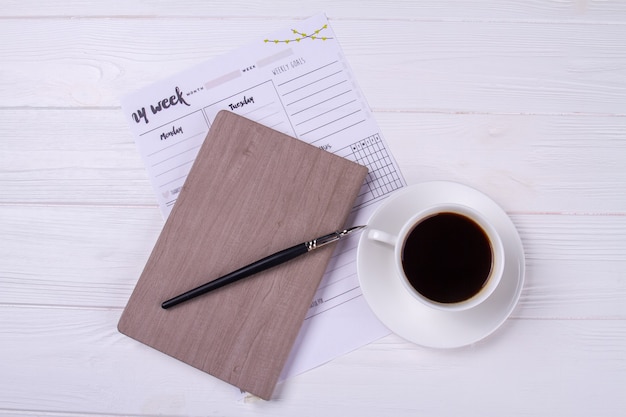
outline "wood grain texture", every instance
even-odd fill
[[[434,19],[451,20],[533,20],[603,22],[622,22],[621,15],[626,9],[626,5],[618,0],[591,1],[587,0],[511,0],[504,1],[490,0],[427,0],[416,2],[412,0],[396,0],[391,4],[384,0],[346,0],[339,2],[332,0],[320,0],[313,3],[305,0],[275,0],[270,4],[247,0],[239,0],[217,5],[191,0],[178,1],[175,8],[166,3],[145,3],[120,0],[113,0],[104,5],[96,0],[86,0],[74,1],[65,4],[63,10],[48,4],[41,4],[35,0],[22,1],[18,0],[6,0],[0,13],[2,17],[105,17],[118,16],[122,17],[137,16],[152,18],[161,17],[221,19],[239,16],[254,18],[274,19],[278,17],[297,18],[305,18],[324,10],[331,19],[357,18],[362,20],[381,19],[406,20],[430,20]]]
[[[621,168],[626,157],[626,117],[587,115],[530,115],[452,114],[379,111],[374,114],[409,184],[432,180],[453,180],[466,183],[494,196],[507,211],[537,212],[626,213],[626,172]],[[7,131],[0,152],[3,165],[0,171],[0,203],[47,204],[87,204],[113,206],[156,206],[156,200],[129,130],[120,109],[0,109],[0,116]]]
[[[269,400],[332,254],[332,245],[315,251],[167,310],[161,308],[162,302],[281,250],[343,228],[367,173],[367,168],[227,111],[221,111],[215,119],[126,307],[118,325],[122,333],[264,399]]]
[[[274,401],[236,400],[229,385],[159,353],[116,332],[115,325],[120,311],[90,309],[5,307],[0,307],[0,333],[3,356],[12,360],[2,363],[4,377],[0,397],[4,415],[41,415],[48,412],[62,414],[106,415],[253,416],[281,415],[316,416],[344,410],[347,415],[380,417],[384,413],[412,416],[421,414],[483,416],[487,414],[588,416],[594,413],[619,416],[626,404],[622,391],[626,378],[623,370],[626,329],[626,320],[510,320],[493,335],[478,344],[455,350],[425,349],[391,335],[277,387]],[[449,393],[457,393],[455,402],[449,400]]]
[[[163,225],[157,207],[25,206],[0,206],[0,218],[8,220],[0,223],[0,234],[7,237],[0,245],[0,305],[67,307],[87,307],[120,309],[124,307],[149,256]],[[511,213],[511,218],[519,231],[526,251],[527,267],[526,281],[519,307],[512,313],[515,318],[540,319],[626,319],[623,301],[626,297],[626,261],[623,255],[626,251],[626,215],[529,214]]]
[[[436,0],[256,1],[200,2],[193,0],[166,2],[72,0],[53,2],[6,0],[0,9],[0,226],[0,408],[0,416],[317,416],[321,415],[366,416],[619,416],[626,408],[622,391],[626,383],[626,241],[626,109],[626,3],[619,0]],[[507,210],[521,234],[527,254],[527,279],[520,303],[502,329],[476,345],[451,351],[423,349],[392,335],[279,385],[275,401],[239,400],[227,384],[117,333],[115,326],[163,225],[148,179],[118,104],[122,94],[221,54],[320,11],[325,11],[407,181],[454,180],[471,185],[490,195]]]
[[[626,35],[626,24],[615,24],[598,26],[581,23],[562,25],[532,22],[436,22],[340,20],[331,24],[373,110],[384,108],[397,111],[523,113],[561,113],[625,114],[621,100],[626,90],[626,45],[621,41]],[[204,20],[132,19],[53,19],[35,20],[37,30],[24,30],[24,20],[7,19],[0,27],[0,38],[17,40],[4,44],[2,50],[6,57],[3,63],[4,77],[0,78],[0,94],[13,106],[55,107],[118,106],[120,96],[162,78],[246,44],[277,28],[292,25],[294,21],[286,19],[272,21],[243,18],[219,19],[211,22],[211,31],[207,31]]]

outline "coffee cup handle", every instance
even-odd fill
[[[386,244],[392,246],[396,246],[397,241],[398,237],[377,229],[369,229],[367,235],[369,239],[378,241]]]

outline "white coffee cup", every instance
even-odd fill
[[[483,302],[491,295],[500,282],[504,268],[504,250],[502,242],[494,226],[477,211],[467,206],[456,204],[439,204],[427,208],[417,213],[404,223],[398,235],[393,235],[381,230],[369,228],[366,232],[366,238],[394,247],[395,276],[401,281],[405,289],[416,299],[428,306],[439,310],[460,311],[474,307]],[[431,264],[430,258],[440,260],[436,265],[428,265],[432,269],[441,268],[441,277],[447,277],[449,285],[440,287],[446,289],[438,291],[453,293],[459,291],[463,292],[463,288],[470,280],[465,279],[473,275],[476,284],[474,288],[460,299],[442,301],[439,295],[435,297],[423,288],[421,284],[414,285],[404,269],[409,270],[410,262],[403,264],[403,257],[409,259],[414,255],[419,259],[426,258],[422,263]],[[418,241],[423,253],[405,253],[413,248]],[[411,270],[412,277],[415,284],[423,278]],[[435,233],[438,223],[445,232]],[[460,241],[456,241],[452,238],[458,231]],[[476,241],[476,247],[466,246],[471,241]],[[464,230],[468,239],[461,239],[461,234]],[[457,268],[468,272],[450,272]],[[443,245],[448,245],[451,249],[447,252]],[[434,234],[427,238],[428,229]],[[430,282],[434,282],[440,278],[435,277]]]

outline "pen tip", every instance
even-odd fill
[[[347,228],[347,233],[350,233],[358,231],[366,227],[366,225],[358,225],[360,226],[355,226],[348,229]]]

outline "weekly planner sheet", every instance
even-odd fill
[[[346,60],[325,15],[321,14],[263,38],[247,46],[146,87],[123,98],[122,109],[130,125],[164,218],[168,216],[215,116],[221,110],[228,110],[368,167],[369,173],[361,189],[347,226],[365,223],[376,207],[393,191],[405,186],[405,182]],[[282,375],[284,379],[315,367],[390,333],[374,316],[362,296],[356,273],[356,255],[357,237],[340,242],[316,294]]]

